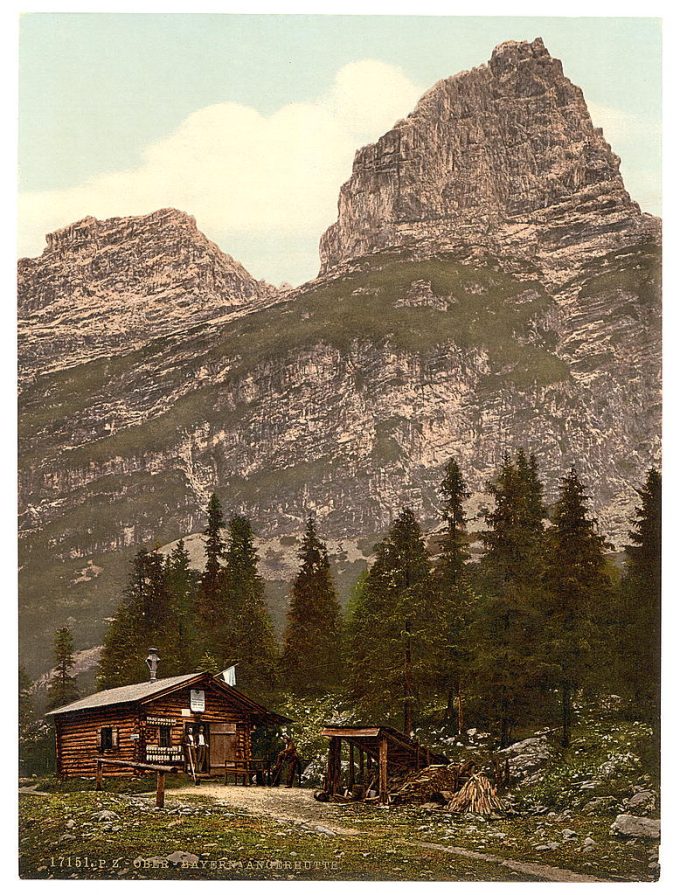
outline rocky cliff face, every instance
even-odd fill
[[[563,284],[584,263],[658,233],[658,222],[641,212],[626,192],[619,170],[619,162],[599,129],[594,128],[581,90],[564,77],[561,61],[551,57],[540,38],[530,43],[505,42],[495,49],[489,63],[437,83],[423,96],[413,113],[374,143],[357,151],[351,177],[340,190],[338,221],[327,230],[320,242],[321,274],[330,273],[367,254],[397,246],[426,256],[438,251],[457,252],[466,257],[493,256],[511,267],[517,261],[533,263],[544,276]]]
[[[576,461],[606,535],[618,546],[625,543],[636,490],[660,451],[660,258],[658,221],[642,214],[624,190],[615,156],[592,126],[580,93],[539,42],[501,45],[488,65],[440,83],[423,98],[414,114],[374,146],[360,151],[341,196],[339,221],[322,240],[323,275],[284,297],[267,290],[201,236],[186,216],[173,212],[86,226],[98,239],[68,227],[37,262],[20,262],[25,362],[33,372],[22,391],[20,417],[21,639],[25,660],[35,668],[57,623],[77,623],[79,648],[95,645],[125,581],[127,558],[143,544],[168,542],[202,529],[207,496],[217,489],[228,511],[249,514],[260,534],[273,611],[281,619],[296,537],[306,514],[313,510],[332,543],[338,572],[348,584],[369,559],[372,545],[402,505],[413,506],[427,529],[437,526],[437,486],[446,459],[455,455],[473,492],[468,509],[472,520],[485,499],[483,489],[505,452],[521,446],[537,454],[550,502],[568,465]],[[143,316],[128,340],[115,341],[113,320],[129,320],[133,305]],[[176,318],[159,335],[163,307]],[[67,307],[72,287],[79,300]]]
[[[187,326],[215,321],[273,300],[278,290],[254,279],[244,267],[208,240],[197,228],[194,218],[175,209],[164,209],[148,215],[100,221],[89,217],[46,236],[47,247],[38,259],[21,259],[18,270],[20,367],[23,376],[74,365],[102,356],[119,353]]]

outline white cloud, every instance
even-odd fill
[[[397,68],[377,61],[365,60],[348,64],[338,71],[332,87],[315,102],[289,104],[266,117],[253,108],[227,102],[200,109],[185,119],[173,134],[146,148],[142,163],[136,168],[99,175],[74,188],[24,193],[19,197],[19,248],[21,256],[33,256],[43,251],[45,234],[90,214],[99,218],[147,213],[161,207],[174,206],[194,215],[200,228],[226,251],[231,251],[224,238],[236,233],[256,244],[258,238],[307,239],[316,264],[316,248],[321,231],[335,219],[339,185],[348,178],[356,149],[379,136],[413,108],[422,91]],[[291,273],[285,269],[267,270],[263,254],[262,267],[252,272],[276,280]]]

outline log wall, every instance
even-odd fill
[[[100,709],[75,713],[71,716],[60,716],[56,718],[57,769],[59,776],[95,776],[95,758],[102,757],[139,761],[139,741],[131,738],[133,734],[140,734],[137,705],[116,707],[105,707]],[[118,730],[118,748],[103,751],[99,749],[99,732],[102,727],[111,727]],[[108,775],[125,776],[131,774],[123,768],[111,767],[104,772]]]

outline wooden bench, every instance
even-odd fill
[[[250,785],[252,776],[255,775],[261,778],[263,785],[270,785],[271,781],[271,767],[270,762],[262,759],[235,759],[227,762],[224,767],[224,784],[227,785],[229,775],[233,775],[235,786],[240,778],[243,785]]]

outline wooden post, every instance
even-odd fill
[[[336,794],[339,784],[341,764],[340,752],[341,750],[341,740],[337,737],[330,737],[329,744],[328,770],[327,774],[328,778],[328,793],[331,797]]]
[[[379,796],[381,804],[386,804],[388,800],[388,744],[387,739],[383,734],[379,741]]]
[[[103,767],[101,761],[97,759],[96,766],[96,791],[101,791],[103,783]]]
[[[330,796],[332,788],[333,755],[334,750],[333,737],[329,737],[328,759],[327,763],[326,780],[325,790]]]
[[[349,764],[348,787],[351,792],[355,784],[355,754],[354,745],[350,740],[349,747]]]
[[[341,762],[342,740],[337,737],[335,750],[334,765],[333,782],[332,793],[336,794],[339,790],[341,778]]]
[[[156,800],[156,805],[159,809],[164,807],[165,783],[165,772],[159,770],[157,773]]]
[[[359,747],[359,776],[360,780],[359,782],[363,785],[365,782],[364,759],[364,754],[363,750]]]

